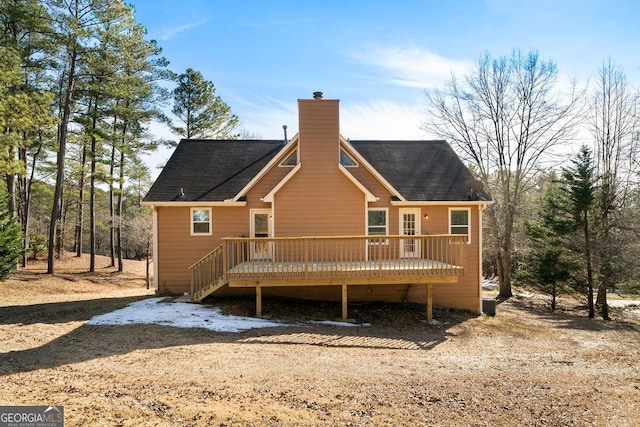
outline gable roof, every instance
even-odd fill
[[[182,140],[145,197],[143,202],[220,202],[232,199],[254,179],[284,147],[282,140]],[[407,201],[466,201],[469,197],[468,181],[474,179],[470,172],[446,141],[351,141],[350,144]],[[479,200],[491,200],[486,192],[482,191],[478,193]]]
[[[464,201],[469,199],[468,181],[474,179],[471,173],[446,141],[442,140],[414,141],[358,141],[350,140],[351,145],[399,192],[409,201]],[[480,200],[492,200],[485,191],[481,191],[476,194]]]
[[[211,202],[222,201],[232,198],[257,174],[261,171],[283,146],[283,140],[181,140],[169,160],[145,197],[144,202],[193,201]]]

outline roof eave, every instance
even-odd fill
[[[247,205],[247,201],[234,201],[230,199],[223,201],[197,201],[199,200],[191,201],[145,201],[141,202],[141,206],[146,206],[157,207],[161,206],[170,207],[201,206],[210,207],[243,207]]]
[[[472,200],[464,200],[466,201],[458,200],[450,201],[446,200],[428,201],[422,201],[418,200],[414,201],[392,201],[390,202],[392,206],[425,206],[429,205],[434,206],[438,205],[439,206],[471,206],[475,205],[482,206],[489,206],[494,204],[494,201]]]

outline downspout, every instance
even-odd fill
[[[482,314],[482,299],[483,268],[483,211],[488,208],[489,204],[483,204],[478,206],[478,228],[479,232],[478,243],[479,246],[478,251],[479,256],[478,275],[479,296],[478,301],[478,313]]]
[[[153,219],[152,223],[153,233],[152,232],[153,240],[152,244],[153,246],[153,280],[156,293],[158,293],[159,289],[159,257],[158,246],[158,215],[156,206],[152,204],[152,215]]]

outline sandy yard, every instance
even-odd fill
[[[385,304],[350,304],[349,313],[357,327],[310,322],[339,317],[339,304],[264,299],[264,307],[272,322],[282,321],[287,326],[261,327],[238,332],[224,332],[201,328],[180,328],[166,324],[87,325],[87,321],[154,295],[144,284],[144,262],[127,261],[124,273],[118,274],[100,257],[97,274],[87,274],[88,258],[67,258],[59,263],[56,275],[45,275],[45,262],[36,262],[0,285],[0,405],[64,405],[66,426],[421,426],[514,426],[637,426],[640,422],[640,322],[635,309],[613,308],[614,321],[588,320],[576,300],[565,299],[559,312],[551,314],[538,298],[514,298],[498,305],[495,318],[436,308],[434,315],[440,324],[424,323],[424,306]],[[250,317],[254,309],[253,299],[210,300],[225,313]]]

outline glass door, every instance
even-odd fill
[[[420,208],[414,208],[406,209],[400,209],[399,214],[400,222],[399,227],[401,235],[406,236],[420,235]],[[413,239],[402,239],[400,242],[400,258],[419,258],[421,255],[419,240]]]
[[[251,238],[268,238],[272,237],[272,217],[271,210],[257,209],[251,211]],[[251,244],[251,256],[252,260],[267,260],[272,259],[273,251],[273,243],[266,241],[262,242],[258,241]]]

